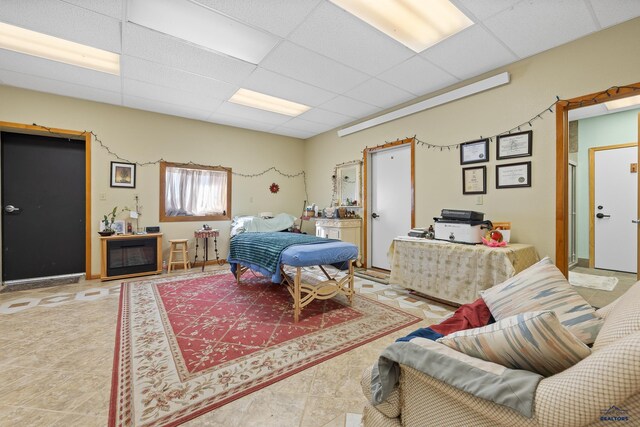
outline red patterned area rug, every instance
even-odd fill
[[[122,285],[110,405],[109,426],[175,426],[309,367],[421,320],[399,310],[357,295],[351,308],[342,296],[327,300],[316,300],[304,309],[299,323],[293,323],[292,299],[284,286],[273,284],[263,277],[246,278],[239,286],[231,273],[205,273],[127,283]]]

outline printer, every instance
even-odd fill
[[[442,209],[440,218],[434,218],[435,239],[467,244],[477,244],[482,243],[482,238],[486,232],[492,228],[492,222],[484,219],[484,213],[475,211],[448,209]]]

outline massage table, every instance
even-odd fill
[[[340,294],[346,296],[350,305],[353,301],[354,289],[353,262],[358,256],[357,247],[350,243],[296,233],[278,232],[265,233],[261,232],[246,232],[237,235],[231,239],[228,261],[239,285],[242,274],[250,269],[270,278],[272,282],[284,284],[293,298],[294,322],[298,322],[301,310],[315,299],[328,299]],[[302,278],[302,268],[318,266],[327,279],[316,283],[305,283]],[[331,276],[324,266],[330,265],[349,272],[340,279],[337,273]],[[290,274],[284,269],[288,266],[294,268],[295,273]]]

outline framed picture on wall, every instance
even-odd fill
[[[527,131],[497,136],[497,146],[496,150],[498,160],[520,157],[532,156],[532,130]]]
[[[528,162],[516,163],[501,165],[496,165],[496,188],[506,188],[527,187],[531,187],[531,161]]]
[[[483,162],[489,162],[489,146],[488,139],[482,139],[480,140],[472,141],[460,144],[460,164],[467,164]]]
[[[136,170],[136,165],[131,163],[111,162],[110,185],[112,187],[135,188]]]
[[[471,167],[462,169],[463,181],[463,194],[486,194],[486,166],[481,166],[479,167]]]

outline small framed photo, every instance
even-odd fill
[[[472,141],[460,144],[460,164],[467,164],[485,162],[489,161],[489,146],[488,139],[482,139],[480,140]]]
[[[113,223],[112,227],[116,234],[125,234],[126,230],[125,221],[123,220],[115,220]]]
[[[111,162],[111,171],[110,178],[111,180],[110,187],[135,188],[136,170],[136,164],[115,162]]]
[[[463,182],[463,194],[486,194],[486,166],[479,167],[462,168]]]
[[[497,160],[521,157],[532,156],[532,130],[504,135],[499,135],[497,138]]]
[[[531,161],[528,162],[516,163],[501,165],[496,165],[496,188],[506,188],[527,187],[531,187]]]

